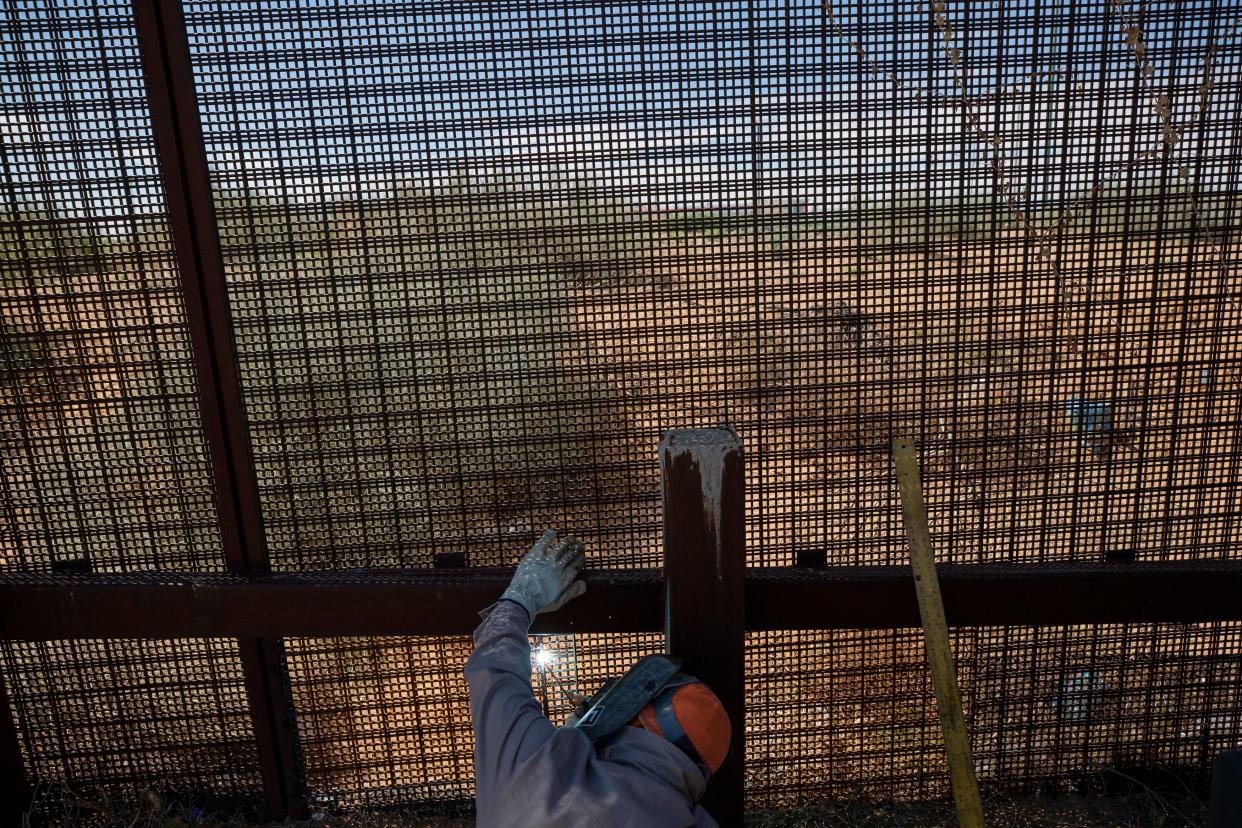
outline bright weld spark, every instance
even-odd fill
[[[555,657],[553,651],[540,647],[533,650],[532,655],[534,661],[537,667],[541,669],[545,669],[551,665]]]

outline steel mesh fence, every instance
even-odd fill
[[[1131,624],[1090,627],[982,628],[955,630],[953,644],[977,774],[983,790],[1039,792],[1100,791],[1134,775],[1153,783],[1151,768],[1207,770],[1213,756],[1237,744],[1242,726],[1238,711],[1242,684],[1236,655],[1240,634],[1236,624],[1178,625]],[[874,798],[877,793],[910,799],[948,796],[948,778],[935,703],[919,630],[750,633],[747,640],[747,790],[749,807],[786,808],[828,798]],[[1202,784],[1192,773],[1186,784]]]
[[[1236,743],[1242,730],[1238,709],[1241,691],[1237,625],[1134,625],[957,630],[954,645],[979,778],[987,788],[1029,792],[1102,789],[1111,773],[1143,773],[1143,767],[1206,768],[1212,757]],[[801,805],[824,798],[874,797],[877,791],[900,798],[940,798],[949,790],[932,689],[919,630],[751,633],[747,639],[748,793],[751,806],[768,809]],[[378,806],[441,799],[460,801],[472,797],[472,742],[462,669],[471,649],[468,638],[289,644],[311,791],[319,803],[336,807]],[[536,696],[558,723],[567,711],[562,692],[589,692],[643,655],[663,648],[659,636],[542,636],[533,640],[532,675]]]
[[[473,747],[467,686],[462,674],[472,646],[468,636],[388,639],[290,639],[286,643],[305,765],[306,785],[313,806],[329,808],[376,808],[438,802],[467,811],[473,804]],[[663,636],[578,634],[532,637],[532,688],[548,716],[559,725],[572,708],[565,693],[591,694],[606,680],[618,676],[642,655],[663,651]]]
[[[25,571],[106,572],[158,569],[209,571],[223,568],[180,289],[172,254],[131,13],[123,3],[7,4],[0,12],[0,359],[0,500],[0,568]]]
[[[803,0],[679,4],[454,2],[184,4],[269,555],[275,570],[428,567],[437,552],[466,552],[469,565],[511,563],[546,524],[574,529],[598,569],[659,566],[661,549],[657,440],[666,429],[730,423],[747,445],[749,563],[777,567],[823,549],[828,563],[904,563],[905,549],[885,446],[899,432],[922,447],[929,516],[939,559],[956,563],[1237,558],[1242,308],[1236,274],[1242,16],[1230,3],[814,3]],[[0,245],[0,427],[3,569],[65,572],[224,569],[195,397],[193,366],[129,5],[59,1],[0,8]],[[1238,630],[1224,625],[959,630],[955,636],[981,780],[1012,788],[1080,786],[1091,773],[1143,765],[1203,766],[1239,736]],[[103,788],[143,782],[245,793],[257,784],[234,643],[198,641],[6,644],[2,660],[27,763],[40,777]],[[748,799],[775,808],[827,795],[941,796],[945,783],[917,631],[749,635]],[[352,807],[467,799],[473,791],[462,638],[286,640],[302,775],[313,804]],[[559,685],[586,691],[662,643],[658,636],[551,636],[535,691],[558,721]]]
[[[459,638],[288,640],[286,644],[294,700],[299,712],[299,727],[308,793],[314,805],[336,807],[375,806],[433,800],[466,801],[473,797],[473,739],[463,670],[470,651],[469,637]]]
[[[106,805],[119,801],[124,812],[144,787],[195,798],[200,806],[251,804],[260,791],[257,754],[235,641],[226,639],[164,640],[87,640],[0,644],[0,658],[27,768],[46,787],[38,792],[36,819],[54,822],[74,813],[100,816]]]
[[[502,562],[543,524],[572,525],[590,540],[597,566],[652,565],[659,546],[650,453],[663,429],[727,421],[750,446],[751,558],[757,564],[792,563],[799,549],[827,547],[836,562],[901,560],[883,448],[895,430],[919,437],[931,464],[933,515],[948,560],[1033,560],[1224,556],[1235,519],[1238,300],[1230,282],[1238,93],[1236,13],[1208,5],[1064,4],[1014,10],[997,3],[929,14],[923,3],[860,7],[802,3],[604,6],[566,2],[532,8],[488,3],[370,6],[360,10],[188,5],[193,50],[274,560],[282,568],[427,563],[438,548],[469,549],[473,563]]]

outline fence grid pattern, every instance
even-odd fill
[[[1077,0],[1049,3],[735,1],[705,4],[476,0],[363,4],[49,0],[0,8],[0,573],[88,576],[122,573],[283,573],[430,568],[454,554],[469,567],[508,565],[549,524],[585,539],[594,571],[651,569],[663,563],[658,440],[667,430],[729,424],[746,445],[746,547],[749,566],[904,564],[905,549],[886,445],[899,432],[919,443],[932,534],[940,560],[961,565],[1237,561],[1242,457],[1242,294],[1237,276],[1242,14],[1232,3]],[[460,671],[470,643],[459,635],[403,638],[90,639],[4,643],[0,663],[23,762],[32,779],[84,792],[154,785],[212,801],[266,800],[270,813],[467,800],[472,793],[470,726]],[[1216,751],[1240,741],[1239,625],[1213,623],[959,628],[954,638],[981,782],[1008,790],[1081,786],[1112,770],[1167,766],[1201,774]],[[946,788],[916,629],[747,632],[747,802],[780,808],[830,795],[940,796]],[[658,634],[578,632],[548,636],[535,688],[554,718],[563,715],[560,684],[582,693],[665,641]]]

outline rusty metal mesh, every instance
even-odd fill
[[[132,17],[124,3],[61,2],[50,4],[6,4],[0,11],[0,417],[0,570],[75,573],[147,570],[218,571],[224,568],[204,440],[200,429],[192,359],[156,160]],[[58,819],[99,794],[149,785],[236,799],[251,798],[259,789],[257,757],[235,644],[230,641],[87,641],[2,644],[0,664],[27,770],[44,788],[43,817]]]
[[[1241,312],[1236,274],[1241,22],[1232,3],[893,3],[527,4],[455,2],[185,4],[270,555],[278,570],[428,565],[436,551],[467,551],[471,564],[510,563],[545,523],[573,528],[589,542],[594,567],[658,566],[660,555],[656,442],[663,429],[730,422],[747,443],[749,560],[756,565],[788,565],[801,550],[827,549],[829,562],[902,562],[902,540],[884,445],[899,430],[923,446],[929,513],[940,559],[960,562],[1237,557]],[[1,566],[32,570],[223,569],[190,361],[128,3],[58,2],[0,8],[0,291]],[[964,685],[985,781],[1071,784],[1100,765],[1145,762],[1202,766],[1211,751],[1239,738],[1236,627],[1135,627],[959,632]],[[3,667],[28,760],[46,777],[105,787],[149,780],[241,790],[254,782],[240,732],[235,648],[205,642],[9,645]],[[932,795],[944,791],[915,633],[751,635],[750,801],[773,806],[827,793]],[[466,645],[455,640],[288,641],[289,667],[307,785],[315,798],[356,805],[470,796],[469,744],[459,671]],[[576,636],[555,668],[585,685],[617,671],[656,640]],[[148,754],[116,733],[165,729]],[[215,769],[223,745],[245,770]],[[200,747],[194,766],[163,745]],[[1089,705],[1084,719],[1050,701]]]
[[[164,569],[206,571],[223,569],[205,448],[194,396],[193,364],[167,226],[132,18],[125,4],[57,3],[46,6],[9,4],[0,14],[0,329],[0,570],[77,572]]]
[[[828,548],[833,562],[901,560],[884,447],[894,430],[918,437],[927,457],[933,522],[946,560],[1088,560],[1111,553],[1147,558],[1228,555],[1236,516],[1239,303],[1232,282],[1239,46],[1237,10],[1206,3],[975,4],[932,14],[923,2],[856,6],[806,2],[625,5],[464,3],[273,7],[188,3],[193,50],[274,563],[285,568],[427,564],[437,549],[468,550],[473,563],[505,562],[545,524],[572,526],[589,540],[595,566],[655,565],[659,557],[653,449],[663,429],[730,422],[749,446],[751,561],[791,564],[799,549]]]
[[[106,806],[118,804],[123,814],[133,808],[140,790],[173,791],[201,804],[250,804],[260,793],[259,763],[236,642],[228,639],[190,639],[186,640],[85,640],[0,644],[0,659],[26,768],[45,787],[39,791],[40,816],[54,821],[71,813],[98,817]]]
[[[1132,776],[1160,786],[1171,779],[1153,780],[1151,769],[1195,769],[1184,782],[1201,786],[1213,758],[1242,739],[1242,665],[1236,657],[1221,657],[1242,645],[1242,627],[1236,624],[1157,625],[1131,624],[1084,627],[984,628],[954,630],[953,642],[965,715],[979,781],[982,789],[1033,792],[1100,791]],[[949,795],[942,740],[920,630],[750,633],[747,638],[747,806],[782,809],[829,798],[874,798],[878,792],[900,798],[929,798]]]
[[[473,739],[463,670],[472,645],[466,636],[446,638],[289,639],[286,643],[294,700],[297,707],[306,786],[313,807],[334,808],[380,807],[440,800],[466,810],[473,806]],[[641,656],[663,651],[663,636],[577,634],[532,636],[532,686],[547,715],[559,725],[572,708],[565,693],[590,695],[607,679],[616,678]]]

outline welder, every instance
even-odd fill
[[[584,545],[549,529],[523,558],[501,599],[481,613],[483,621],[474,634],[474,650],[466,665],[475,742],[477,820],[480,826],[709,826],[717,824],[698,803],[711,774],[722,764],[729,750],[730,728],[728,717],[714,693],[701,682],[680,672],[677,659],[650,655],[588,699],[579,697],[576,712],[559,728],[546,717],[532,689],[529,628],[537,613],[554,611],[585,592],[586,584],[578,578],[584,564]]]

